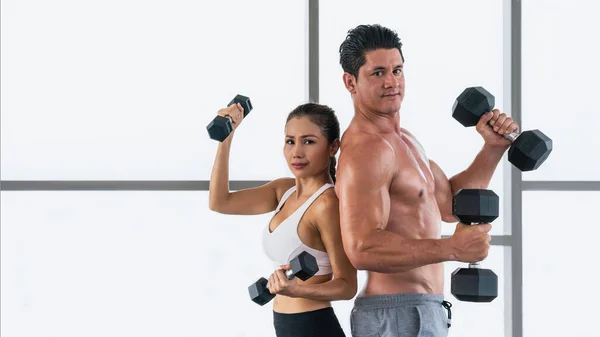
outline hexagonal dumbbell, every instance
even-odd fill
[[[452,273],[451,280],[451,292],[459,301],[474,302],[491,302],[498,296],[498,279],[496,274],[492,270],[480,268],[479,262],[469,264],[468,268],[458,268]],[[461,189],[453,196],[453,214],[461,223],[475,225],[479,223],[490,223],[498,217],[499,213],[499,198],[492,190],[474,189]]]
[[[551,139],[539,130],[535,129],[518,134],[514,132],[503,136],[513,142],[508,153],[508,160],[521,171],[529,171],[537,169],[547,158],[552,151],[553,144]],[[493,110],[495,103],[495,97],[482,87],[471,87],[464,90],[457,98],[453,106],[453,117],[465,127],[475,126],[483,114]]]
[[[296,277],[304,281],[310,278],[318,272],[319,268],[316,259],[308,253],[304,251],[290,261],[290,269],[285,272],[286,277],[289,279]],[[256,303],[262,306],[272,300],[276,295],[271,294],[267,286],[268,281],[263,276],[260,279],[248,287],[248,291],[251,299]]]
[[[230,135],[233,129],[232,124],[232,119],[228,116],[223,117],[218,115],[206,126],[210,138],[217,141],[222,142]],[[243,108],[244,112],[244,119],[253,108],[253,107],[249,98],[245,96],[239,94],[233,99],[231,100],[227,106],[231,106],[231,105],[236,103],[240,103]]]

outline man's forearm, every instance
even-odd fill
[[[357,247],[354,250],[349,256],[355,267],[360,270],[367,270],[382,273],[395,273],[405,271],[427,265],[456,260],[456,253],[451,244],[450,238],[440,239],[408,239],[389,231],[381,230],[371,235]]]
[[[453,194],[458,190],[467,188],[480,189],[487,189],[490,181],[506,149],[505,147],[493,147],[485,144],[468,168],[449,179]]]

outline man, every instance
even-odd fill
[[[489,224],[474,226],[458,223],[452,237],[442,239],[440,235],[440,222],[458,222],[453,216],[451,206],[453,194],[461,188],[486,188],[500,160],[511,143],[501,135],[518,130],[518,125],[503,113],[495,110],[483,116],[476,128],[484,140],[484,145],[468,168],[449,179],[435,162],[427,158],[424,150],[412,134],[400,126],[400,110],[405,88],[403,69],[404,58],[401,50],[402,44],[394,31],[378,25],[360,25],[350,31],[340,47],[340,62],[344,71],[343,80],[353,99],[355,114],[342,138],[336,192],[339,198],[343,246],[351,262],[358,270],[368,270],[368,282],[355,301],[351,317],[351,328],[353,336],[447,336],[449,323],[447,310],[450,304],[443,299],[444,261],[476,262],[486,258],[490,247]],[[488,120],[495,128],[487,126]]]

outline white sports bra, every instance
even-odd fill
[[[299,222],[303,215],[316,198],[322,194],[325,190],[334,186],[333,184],[325,184],[318,190],[287,218],[271,233],[268,223],[265,228],[262,237],[263,250],[266,254],[273,262],[276,269],[279,269],[281,264],[288,264],[288,262],[302,252],[305,251],[315,257],[320,270],[314,275],[321,275],[328,274],[332,272],[330,261],[327,253],[307,246],[300,239],[297,232]],[[293,186],[284,193],[274,213],[273,217],[278,213],[289,196],[296,190],[296,186]]]

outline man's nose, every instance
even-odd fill
[[[399,86],[399,80],[396,75],[392,72],[389,72],[385,79],[385,86],[389,88],[394,88]]]

